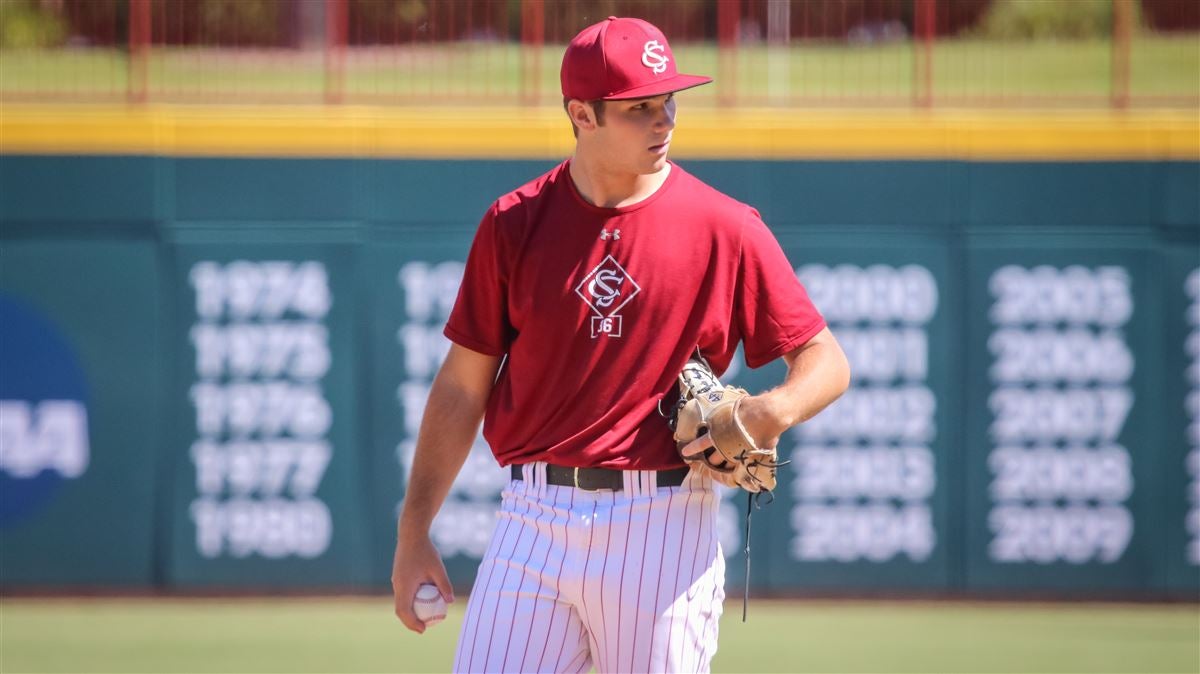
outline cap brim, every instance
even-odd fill
[[[604,100],[621,100],[647,98],[680,91],[709,83],[713,81],[711,77],[682,74],[678,74],[673,77],[612,94],[604,97]]]

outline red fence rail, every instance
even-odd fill
[[[1195,0],[811,0],[255,0],[0,0],[0,22],[22,22],[17,31],[0,24],[0,100],[266,102],[427,104],[482,103],[554,104],[558,98],[557,71],[563,45],[581,28],[610,14],[642,16],[664,29],[686,69],[716,74],[717,84],[688,94],[695,103],[803,106],[1147,106],[1200,106],[1200,3]]]

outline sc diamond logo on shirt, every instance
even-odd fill
[[[611,255],[607,255],[576,287],[575,291],[596,314],[591,321],[591,337],[595,338],[601,335],[620,337],[622,333],[622,318],[618,312],[640,291],[640,287]]]

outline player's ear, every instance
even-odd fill
[[[590,104],[584,102],[577,99],[571,99],[567,104],[567,112],[573,123],[580,130],[593,130],[597,127],[595,113]]]

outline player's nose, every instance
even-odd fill
[[[659,109],[659,113],[655,121],[655,130],[664,133],[671,131],[675,126],[675,109],[673,105],[664,105]]]

